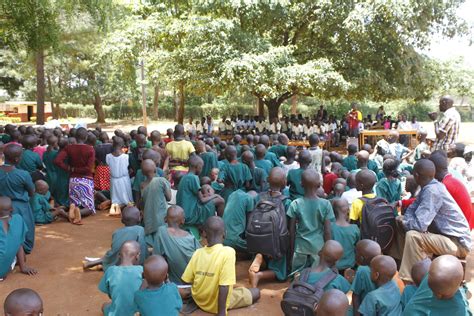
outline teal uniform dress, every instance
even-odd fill
[[[233,248],[237,251],[243,252],[247,252],[247,244],[245,238],[245,233],[247,218],[247,214],[253,210],[255,206],[255,199],[242,190],[235,190],[229,197],[224,209],[223,219],[226,233],[224,242],[222,243],[226,246],[229,246]]]
[[[142,170],[140,169],[139,168],[136,172],[135,176],[132,183],[132,191],[137,192],[141,192],[141,185],[146,179],[146,178],[143,174]],[[161,168],[157,167],[156,170],[156,177],[164,177],[164,172]]]
[[[370,275],[371,271],[369,266],[359,266],[356,271],[355,277],[352,283],[351,289],[354,294],[358,295],[359,299],[360,304],[364,299],[367,294],[376,289],[376,285],[371,279]]]
[[[287,216],[297,221],[296,228],[296,232],[292,268],[292,273],[299,271],[307,267],[314,266],[319,263],[319,252],[322,248],[324,244],[324,224],[326,220],[333,221],[335,217],[331,204],[328,200],[318,198],[314,199],[302,198],[298,198],[291,203],[287,212]]]
[[[138,225],[134,225],[132,226],[128,226],[115,230],[112,237],[111,249],[106,252],[104,256],[102,265],[105,272],[109,267],[117,265],[119,262],[119,255],[120,249],[124,242],[129,241],[137,241],[140,246],[140,253],[139,264],[143,265],[148,253],[147,245],[145,239],[145,232],[143,227]]]
[[[158,230],[159,227],[165,225],[165,218],[168,208],[168,204],[166,199],[165,192],[171,190],[170,184],[164,177],[154,177],[146,187],[142,190],[142,197],[144,204],[143,219],[147,243],[152,246],[154,243],[155,234]]]
[[[268,187],[267,181],[268,175],[263,169],[256,167],[253,169],[249,169],[252,177],[251,184],[249,191],[252,190],[256,191],[258,193],[262,192],[267,191]]]
[[[267,151],[265,157],[263,158],[271,162],[272,166],[272,168],[275,167],[281,167],[281,163],[276,154],[270,151]]]
[[[410,316],[414,315],[421,316],[443,316],[447,315],[452,316],[468,316],[473,315],[470,309],[464,288],[460,288],[451,299],[443,300],[436,298],[428,284],[428,276],[426,276],[421,283],[418,289],[406,306],[403,312],[403,316]]]
[[[204,163],[202,170],[200,174],[200,178],[205,176],[209,177],[210,173],[213,168],[218,168],[218,161],[217,156],[214,152],[210,151],[208,152],[204,152],[199,155],[203,161]]]
[[[362,302],[359,308],[360,313],[365,316],[397,316],[402,315],[402,307],[400,302],[401,298],[400,292],[398,287],[395,282],[392,280],[387,283],[381,286],[375,290],[367,294],[367,295]]]
[[[344,253],[341,259],[337,261],[336,266],[337,270],[343,270],[349,268],[353,268],[355,265],[355,247],[356,243],[360,240],[360,233],[359,229],[357,225],[351,224],[348,226],[340,226],[335,223],[331,223],[331,232],[332,238],[340,243],[344,249]]]
[[[357,158],[353,155],[351,155],[343,159],[343,167],[344,167],[349,171],[350,171],[354,170],[358,168],[357,165]]]
[[[400,200],[401,198],[402,189],[401,187],[401,183],[399,179],[392,179],[384,178],[380,180],[379,180],[376,185],[376,193],[377,197],[378,197],[386,199],[389,203],[393,203]]]
[[[211,200],[205,204],[202,204],[199,200],[198,193],[201,188],[200,184],[199,177],[192,173],[188,173],[182,177],[179,183],[176,199],[176,204],[182,207],[185,213],[185,225],[201,225],[210,217],[215,215],[215,209],[214,200]]]
[[[134,315],[135,311],[134,294],[140,288],[142,281],[143,267],[138,265],[132,266],[113,266],[108,268],[101,279],[98,287],[100,291],[108,295],[112,301],[104,310],[104,315]]]
[[[274,153],[277,157],[278,158],[283,156],[286,157],[287,146],[286,145],[278,144],[279,145],[271,146],[268,150],[268,151]]]
[[[301,177],[302,173],[307,169],[303,169],[299,168],[299,169],[288,170],[287,180],[287,184],[289,187],[290,199],[292,200],[296,200],[296,199],[304,196],[304,190],[301,183]]]
[[[31,151],[33,150],[25,149],[21,157],[21,161],[19,163],[17,167],[30,173],[37,171],[38,169],[42,169],[43,165],[42,161],[38,153]]]
[[[28,229],[24,244],[24,249],[27,254],[31,253],[34,246],[35,232],[35,225],[33,213],[30,205],[28,191],[34,191],[34,185],[30,175],[27,171],[15,168],[8,172],[7,172],[0,168],[0,196],[6,196],[11,198],[13,206],[13,213],[21,215]]]
[[[182,284],[181,277],[194,252],[202,246],[191,233],[185,236],[173,236],[169,234],[167,226],[161,226],[157,231],[153,246],[153,254],[157,254],[166,258],[169,268],[168,272],[170,281],[178,284]]]
[[[46,151],[43,156],[43,161],[46,168],[46,180],[49,186],[49,189],[52,196],[57,204],[68,207],[69,205],[69,176],[68,172],[64,170],[55,164],[54,161],[59,153],[56,149],[51,151]]]
[[[334,279],[323,288],[324,291],[327,291],[331,289],[337,289],[343,292],[344,293],[348,293],[350,289],[351,286],[349,282],[342,276],[338,274],[335,279]],[[310,272],[307,282],[308,283],[313,285],[320,280],[328,273],[330,273],[330,269],[326,269],[326,270],[319,272]]]
[[[271,170],[273,167],[272,163],[269,161],[265,159],[260,159],[262,160],[254,160],[256,167],[263,169],[269,176]]]
[[[152,289],[141,289],[134,294],[135,311],[140,313],[141,316],[178,316],[182,306],[182,300],[179,294],[177,286],[173,283],[165,283],[158,288]]]
[[[416,292],[418,288],[417,286],[410,284],[408,285],[406,285],[402,294],[401,299],[402,309],[404,309],[407,305]]]
[[[44,195],[36,193],[30,198],[30,204],[33,211],[35,222],[37,224],[48,224],[54,221],[54,218],[51,212],[51,207],[49,201],[51,196],[49,192],[46,193],[48,194]]]
[[[246,190],[245,186],[246,182],[252,180],[252,176],[250,170],[246,164],[240,163],[232,164],[226,160],[223,165],[219,173],[219,179],[223,181],[224,185],[221,195],[226,202],[231,193],[239,189]]]
[[[20,248],[25,241],[26,234],[28,229],[22,217],[18,214],[13,214],[8,222],[9,226],[8,232],[5,232],[2,221],[0,221],[0,279],[4,278],[12,269],[12,265],[17,254]]]

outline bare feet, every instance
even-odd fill
[[[98,205],[97,209],[103,211],[109,209],[110,209],[111,205],[111,201],[109,200],[107,200],[103,202]]]
[[[82,217],[81,219],[81,213],[79,207],[75,207],[75,213],[74,211],[75,216],[74,219],[72,223],[76,225],[83,225],[82,220],[81,222]]]
[[[248,271],[249,279],[249,283],[251,288],[257,288],[259,280],[259,278],[258,274],[263,261],[263,257],[261,254],[257,254],[255,258],[250,266]]]
[[[75,204],[70,204],[68,212],[68,217],[70,222],[73,223],[75,218],[75,208],[76,208]]]
[[[119,205],[117,204],[112,204],[110,208],[109,215],[109,216],[113,216],[117,217],[121,216],[121,210]]]

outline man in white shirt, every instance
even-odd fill
[[[416,116],[413,116],[411,122],[411,128],[414,130],[418,130],[416,131],[420,130],[421,125],[420,124],[417,120]]]
[[[226,125],[225,120],[226,122],[226,118],[225,116],[223,117],[221,122],[219,122],[218,127],[219,133],[221,134],[225,134],[226,129]]]
[[[185,124],[184,129],[185,127],[185,132],[189,134],[193,133],[193,135],[196,131],[196,128],[194,124],[193,123],[193,118],[191,117],[188,122],[188,123]]]
[[[265,129],[265,123],[262,118],[263,117],[259,117],[257,123],[256,121],[256,126],[255,124],[257,134],[261,134],[264,133]]]
[[[399,130],[412,130],[412,126],[411,122],[407,121],[407,118],[405,114],[403,114],[401,115],[401,119],[398,123],[397,128]],[[399,140],[399,142],[405,146],[406,148],[408,145],[409,139],[409,135],[400,135]]]

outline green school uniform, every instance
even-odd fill
[[[210,151],[208,152],[204,152],[199,155],[202,159],[204,163],[200,176],[201,177],[207,176],[208,178],[210,175],[210,173],[213,168],[218,168],[218,163],[217,156],[214,152]]]
[[[307,169],[303,169],[299,168],[299,169],[288,170],[287,181],[287,185],[289,186],[290,198],[292,200],[296,200],[296,199],[304,196],[304,190],[301,183],[301,177],[302,173]]]
[[[6,134],[0,134],[0,141],[4,144],[8,143],[8,141],[9,143],[11,139],[10,135]]]
[[[69,176],[68,172],[57,166],[54,162],[55,159],[60,152],[57,150],[53,150],[51,151],[46,151],[43,156],[43,162],[46,168],[46,180],[49,186],[49,190],[52,196],[56,203],[62,206],[69,206]]]
[[[6,196],[12,199],[13,213],[21,215],[28,229],[26,235],[24,245],[24,249],[26,253],[30,253],[32,251],[34,244],[35,230],[35,226],[33,212],[30,205],[28,191],[34,191],[34,185],[30,175],[27,171],[15,168],[9,172],[6,172],[2,169],[0,169],[0,196]]]
[[[185,213],[185,224],[190,225],[201,225],[211,216],[215,215],[215,209],[214,200],[212,200],[203,205],[199,200],[198,193],[201,187],[199,181],[199,177],[192,173],[188,173],[182,177],[179,184],[176,199],[176,204],[182,207]]]
[[[232,247],[238,251],[247,251],[247,244],[244,238],[247,218],[246,219],[247,214],[253,210],[255,206],[255,199],[242,190],[235,190],[229,197],[225,206],[223,217],[226,235],[223,245]]]
[[[409,284],[411,285],[406,285],[404,289],[402,294],[401,299],[402,308],[404,309],[416,292],[418,288],[417,286],[413,285]]]
[[[400,200],[401,198],[402,189],[401,187],[401,183],[399,179],[390,179],[384,178],[377,182],[376,187],[376,193],[377,197],[385,198],[389,203],[392,203]]]
[[[397,316],[402,314],[402,309],[400,301],[401,297],[397,284],[392,280],[387,283],[381,286],[375,290],[367,294],[367,295],[362,302],[359,308],[360,313],[365,316]]]
[[[25,241],[26,234],[28,229],[22,217],[18,214],[13,214],[9,220],[9,227],[8,232],[4,232],[2,220],[0,223],[0,278],[4,278],[12,269],[12,264],[20,248]]]
[[[213,181],[211,184],[211,186],[214,190],[216,194],[220,194],[220,193],[224,187],[223,184],[220,183],[216,181]]]
[[[51,212],[51,207],[49,203],[50,195],[48,191],[46,195],[38,194],[40,193],[35,193],[30,199],[30,204],[34,215],[35,223],[40,224],[47,224],[51,223],[54,219]]]
[[[151,237],[153,240],[153,236],[157,231],[160,226],[165,225],[164,219],[167,213],[168,205],[165,194],[166,192],[171,190],[170,184],[164,177],[154,177],[148,185],[144,189],[142,192],[142,196],[144,203],[143,221],[147,238]],[[152,240],[150,244],[153,244]]]
[[[172,283],[165,283],[158,288],[150,289],[146,288],[138,291],[134,294],[135,311],[140,313],[140,316],[167,316],[178,315],[182,307],[182,301],[176,284]]]
[[[257,192],[258,193],[265,191],[268,189],[267,181],[268,175],[263,169],[256,167],[253,169],[249,168],[251,175],[252,178],[251,183],[249,190],[253,190]]]
[[[271,162],[272,166],[272,168],[275,167],[281,167],[281,163],[276,154],[270,151],[267,151],[265,157],[263,158]]]
[[[324,287],[324,291],[327,291],[331,289],[337,289],[345,293],[349,292],[351,286],[349,282],[342,276],[338,274],[335,279],[334,279]],[[312,284],[314,284],[320,280],[328,273],[330,273],[330,269],[328,268],[323,271],[319,272],[310,272],[309,276],[308,277],[307,283]]]
[[[242,146],[239,144],[237,144],[233,147],[235,147],[237,153],[237,157],[239,157],[240,159],[242,152]]]
[[[295,200],[291,203],[286,215],[297,220],[296,232],[294,250],[292,269],[293,272],[299,271],[305,268],[319,263],[319,252],[322,248],[324,244],[324,224],[326,220],[332,221],[334,218],[334,213],[330,202],[322,198],[311,199],[302,197]]]
[[[98,287],[100,291],[108,295],[112,300],[111,304],[104,309],[104,315],[134,315],[135,310],[134,297],[134,293],[139,290],[142,283],[142,279],[143,267],[138,265],[132,266],[113,266],[108,268],[101,279]]]
[[[145,146],[145,148],[152,148],[152,142],[149,140],[147,140]],[[137,146],[137,144],[135,140],[133,140],[132,142],[131,140],[130,147],[131,148],[136,148]]]
[[[348,226],[340,226],[335,223],[331,223],[331,230],[332,238],[337,241],[341,244],[344,250],[344,254],[342,258],[338,262],[337,260],[336,266],[338,270],[342,270],[347,268],[351,268],[355,266],[355,244],[359,241],[360,237],[360,233],[359,229],[357,225],[352,224]]]
[[[21,155],[21,160],[17,167],[30,173],[42,168],[43,166],[41,159],[38,153],[34,152],[31,150],[24,150],[22,156]]]
[[[146,179],[146,178],[143,174],[141,169],[138,169],[134,178],[134,180],[132,184],[132,191],[140,192],[141,190],[141,185]],[[156,177],[164,177],[164,171],[160,168],[157,167],[156,170]]]
[[[267,150],[275,154],[277,157],[278,158],[283,156],[286,157],[287,146],[286,145],[278,144],[279,145],[272,146]]]
[[[117,265],[119,262],[119,255],[120,249],[123,243],[127,241],[137,241],[140,245],[140,253],[139,264],[142,265],[146,259],[148,251],[147,246],[145,239],[145,232],[143,227],[138,225],[134,225],[132,226],[128,226],[115,230],[112,235],[112,241],[110,250],[107,251],[104,256],[102,265],[105,272],[109,267]]]
[[[357,165],[357,158],[353,155],[349,155],[349,156],[343,159],[343,166],[349,171],[350,171],[354,170],[358,168]]]
[[[368,160],[367,168],[370,170],[371,170],[377,174],[379,173],[379,170],[376,162],[375,161],[370,159],[371,160]]]
[[[360,304],[363,301],[366,295],[370,292],[376,289],[376,285],[371,279],[370,275],[371,271],[369,266],[359,266],[356,272],[355,277],[352,283],[351,289],[354,294],[358,295]]]
[[[153,246],[153,253],[164,256],[168,262],[169,268],[168,272],[170,281],[178,284],[182,284],[181,277],[194,252],[202,246],[191,233],[183,237],[173,236],[169,234],[167,226],[160,226],[157,231]]]
[[[262,160],[255,160],[255,163],[256,167],[263,169],[266,173],[267,174],[269,175],[271,170],[273,167],[271,162],[265,159],[260,159]]]
[[[226,202],[231,193],[238,189],[245,190],[245,183],[252,180],[252,176],[250,170],[247,165],[240,163],[232,164],[226,160],[223,165],[220,171],[219,175],[219,179],[223,180],[224,184],[224,188],[221,192],[221,195]]]
[[[443,300],[437,299],[428,285],[428,277],[426,276],[421,283],[418,289],[406,306],[403,312],[404,316],[420,315],[421,316],[443,316],[447,315],[452,316],[465,316],[472,315],[465,293],[464,289],[461,287],[451,299]]]

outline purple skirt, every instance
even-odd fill
[[[94,193],[94,181],[91,179],[74,177],[76,178],[70,178],[69,183],[69,193],[70,203],[72,203],[83,208],[90,208],[95,214]]]

